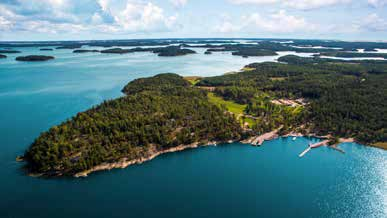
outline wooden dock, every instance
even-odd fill
[[[303,151],[299,156],[300,157],[302,157],[312,149],[314,149],[322,146],[326,146],[329,142],[329,140],[325,140],[314,144],[310,144],[309,142],[308,148]]]

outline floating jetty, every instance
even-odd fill
[[[326,146],[329,142],[329,140],[325,140],[314,144],[309,143],[308,148],[303,151],[299,156],[300,157],[302,157],[312,149],[317,148],[322,146]]]

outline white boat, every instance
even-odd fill
[[[298,137],[293,137],[292,139],[294,142],[297,138]]]

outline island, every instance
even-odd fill
[[[321,53],[317,56],[326,56],[333,57],[350,58],[380,58],[387,59],[387,54],[385,53],[369,53],[363,52],[365,53],[349,52],[323,52],[325,53]]]
[[[162,74],[147,78],[140,78],[128,83],[122,91],[126,96],[113,100],[109,100],[89,110],[79,113],[71,119],[42,133],[32,144],[25,153],[22,159],[26,161],[26,168],[30,174],[44,176],[85,176],[95,171],[126,167],[130,165],[142,163],[164,153],[180,151],[186,149],[217,144],[225,144],[237,141],[258,146],[264,142],[282,136],[311,136],[325,138],[322,142],[312,145],[311,148],[328,145],[333,149],[343,151],[336,145],[341,142],[357,142],[387,150],[386,126],[387,102],[387,63],[383,61],[348,61],[327,59],[316,57],[307,58],[290,55],[280,58],[280,63],[269,62],[249,64],[240,72],[212,77],[190,77],[184,78],[175,74]]]
[[[14,60],[19,61],[35,62],[40,61],[47,61],[55,58],[52,56],[36,55],[30,55],[28,56],[22,56],[16,57],[16,59]]]
[[[3,58],[7,58],[7,56],[5,55],[0,54],[0,59]]]
[[[181,56],[189,54],[195,54],[196,52],[190,49],[181,48],[181,46],[170,46],[166,47],[162,47],[153,49],[153,53],[157,53],[159,55],[157,56],[168,57],[177,56]]]
[[[91,50],[81,49],[77,49],[79,50],[74,50],[73,53],[92,53],[101,52],[98,50]]]
[[[53,51],[53,49],[51,48],[41,48],[40,51]]]
[[[82,47],[84,45],[76,44],[68,44],[70,45],[65,45],[57,47],[55,48],[58,49],[78,49]]]
[[[0,50],[0,54],[8,54],[6,53],[10,54],[17,53],[22,53],[20,51],[14,50]]]
[[[111,49],[102,50],[99,52],[103,53],[118,54],[124,54],[132,52],[134,52],[130,50],[132,49],[113,48]]]
[[[163,56],[167,57],[180,56],[190,54],[195,54],[196,52],[192,50],[188,49],[185,49],[180,46],[169,46],[165,47],[161,47],[143,48],[139,47],[131,49],[113,48],[100,51],[102,53],[122,54],[138,52],[151,52],[157,54],[159,55],[157,56]]]

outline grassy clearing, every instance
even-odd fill
[[[213,93],[209,92],[208,95],[209,101],[215,104],[220,107],[222,107],[222,104],[226,109],[226,110],[232,113],[237,117],[238,117],[238,120],[242,126],[244,125],[243,121],[248,123],[250,128],[251,127],[255,122],[253,119],[249,118],[244,118],[243,120],[244,111],[247,106],[248,105],[240,104],[236,103],[232,101],[227,101],[222,98],[217,96]]]
[[[286,77],[270,77],[270,80],[275,81],[282,81],[286,80]]]
[[[247,105],[244,105],[236,103],[232,101],[227,101],[220,97],[214,95],[216,94],[212,93],[208,93],[208,97],[210,101],[211,102],[219,106],[220,106],[224,105],[228,111],[232,112],[233,113],[237,116],[237,115],[242,114],[242,116]]]
[[[257,69],[255,68],[246,67],[242,68],[242,71],[252,71]]]
[[[202,77],[196,76],[188,76],[183,78],[189,82],[194,86],[202,79]]]

